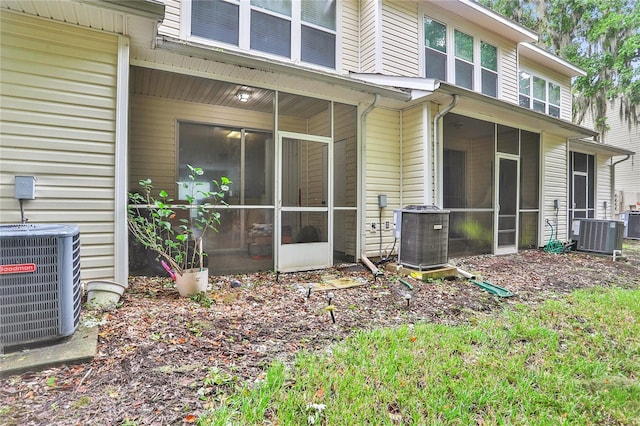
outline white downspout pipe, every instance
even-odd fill
[[[610,205],[613,206],[613,212],[611,213],[615,213],[615,211],[616,207],[614,203],[615,199],[615,166],[618,164],[628,160],[631,156],[632,155],[626,155],[626,157],[613,163],[612,163],[610,171],[610,177],[612,193],[611,196]],[[610,215],[613,219],[614,215],[614,214]],[[614,255],[614,262],[615,260],[615,253]]]
[[[442,174],[439,169],[440,150],[439,143],[439,136],[438,121],[455,107],[458,101],[459,96],[454,93],[452,102],[434,117],[432,130],[434,135],[433,158],[433,171],[435,188],[434,195],[434,204],[435,204],[442,208],[443,200],[442,188],[443,184],[442,178]]]
[[[361,170],[361,186],[363,189],[361,192],[361,206],[362,204],[361,224],[365,224],[362,228],[362,244],[360,256],[363,263],[370,269],[374,276],[374,278],[382,274],[376,266],[370,261],[366,255],[366,215],[367,211],[366,198],[366,117],[376,106],[379,100],[380,95],[376,94],[374,100],[361,114],[360,121],[361,129],[360,133],[361,137],[361,150],[363,160]]]

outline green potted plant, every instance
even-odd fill
[[[179,189],[182,188],[186,205],[174,205],[166,190],[159,190],[155,196],[151,179],[144,179],[139,181],[141,192],[129,193],[130,203],[128,210],[128,225],[131,235],[146,248],[158,254],[165,268],[176,282],[176,285],[181,296],[189,296],[206,290],[208,282],[208,269],[204,264],[203,240],[208,231],[218,232],[217,227],[220,223],[220,213],[212,208],[217,205],[227,205],[223,199],[232,181],[223,176],[220,181],[212,180],[213,186],[203,179],[204,172],[202,168],[187,165],[189,173],[187,182],[177,182]],[[188,211],[188,218],[176,219],[178,209]]]

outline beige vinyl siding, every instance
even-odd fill
[[[382,0],[373,0],[369,1],[362,1],[360,4],[360,55],[360,72],[371,73],[381,72],[378,68],[378,49],[379,37],[378,28],[380,23],[378,14],[379,14],[378,8]]]
[[[427,134],[428,111],[426,105],[418,105],[402,112],[403,133],[402,144],[402,198],[400,207],[411,204],[423,204],[427,202],[425,198],[427,177],[427,173],[429,173]]]
[[[130,99],[129,188],[136,191],[140,179],[151,178],[156,189],[166,189],[171,195],[175,197],[177,160],[176,156],[177,122],[183,121],[243,127],[249,127],[256,130],[273,131],[273,115],[243,110],[241,115],[237,109],[206,104],[189,103],[161,98],[135,95]]]
[[[341,25],[342,60],[342,73],[356,72],[360,72],[360,33],[359,10],[359,2],[354,0],[346,0],[341,3],[338,3],[338,7],[342,6]]]
[[[83,280],[114,278],[114,244],[115,118],[118,40],[116,36],[38,18],[2,11],[0,24],[1,56],[0,67],[2,87],[0,120],[1,128],[0,214],[2,223],[16,223],[20,221],[19,203],[13,197],[15,175],[32,175],[36,177],[36,200],[25,201],[25,215],[31,223],[63,223],[79,225],[81,238],[81,276]]]
[[[418,76],[418,60],[419,56],[418,47],[419,39],[417,17],[417,2],[399,1],[383,1],[382,10],[382,73],[391,75],[412,76]]]
[[[180,0],[159,0],[165,4],[165,17],[158,29],[158,34],[179,38],[180,34],[180,20],[181,4]]]
[[[621,120],[619,114],[620,104],[618,99],[614,103],[607,106],[607,122],[609,129],[605,134],[602,142],[622,148],[630,150],[636,153],[627,160],[620,163],[615,166],[615,180],[614,184],[616,193],[616,212],[620,213],[630,209],[631,206],[636,206],[636,203],[640,203],[640,125],[632,125],[630,128],[627,123]],[[588,113],[582,125],[593,128],[593,120]],[[621,155],[613,158],[614,162],[624,159]],[[640,204],[636,208],[640,209]]]
[[[567,213],[568,183],[568,165],[566,145],[566,139],[554,135],[544,134],[541,135],[542,145],[542,177],[544,183],[542,189],[541,222],[540,227],[544,231],[540,233],[542,240],[538,242],[541,246],[547,244],[551,232],[545,221],[547,218],[554,224],[555,217],[554,200],[557,199],[560,201],[560,208],[558,212],[557,239],[563,240],[568,237]]]
[[[504,101],[516,104],[519,104],[519,82],[518,71],[517,48],[515,43],[505,42],[499,46],[499,65],[498,69],[499,89],[499,98]]]
[[[379,220],[378,195],[386,194],[388,204],[382,213],[382,220],[383,228],[386,221],[393,222],[393,209],[400,207],[400,112],[391,110],[376,108],[366,117],[366,156],[365,160],[366,168],[366,222],[363,224],[366,236],[366,255],[374,257],[379,256],[379,229],[375,233],[371,231],[371,225],[374,221],[379,228]],[[393,234],[391,226],[389,230],[383,229],[383,248],[393,243]]]
[[[596,155],[594,163],[595,163],[596,174],[595,179],[596,192],[595,203],[595,217],[602,219],[606,218],[609,219],[613,218],[613,191],[611,185],[611,168],[610,157],[602,155]],[[607,205],[606,211],[604,204],[606,201]]]
[[[571,82],[571,78],[549,69],[543,67],[533,62],[526,58],[520,58],[520,68],[531,72],[536,76],[560,85],[561,89],[560,110],[560,119],[568,121],[572,121],[572,103]]]

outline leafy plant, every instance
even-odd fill
[[[202,168],[187,165],[189,172],[187,182],[177,183],[188,191],[185,197],[187,205],[175,205],[166,190],[159,190],[156,195],[152,194],[154,187],[150,178],[138,181],[142,192],[129,193],[131,205],[128,210],[128,227],[134,238],[146,248],[155,252],[180,276],[188,268],[202,268],[205,254],[202,249],[202,241],[209,230],[218,231],[217,227],[220,223],[220,213],[212,208],[219,204],[225,205],[224,196],[232,182],[227,177],[221,177],[220,182],[213,180],[215,191],[205,190],[206,182],[201,180],[204,173]],[[178,219],[179,225],[175,226],[176,209],[188,210],[189,218]]]

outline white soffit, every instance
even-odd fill
[[[567,61],[541,48],[529,43],[521,43],[519,46],[519,54],[523,57],[570,77],[581,76],[585,76],[587,75],[585,71]]]
[[[472,0],[448,0],[434,2],[439,7],[443,8],[493,32],[516,42],[536,42],[539,38],[536,33],[517,23],[495,12]]]
[[[622,148],[606,144],[583,140],[575,139],[577,140],[569,140],[569,149],[573,150],[610,156],[635,155],[636,153],[632,151]]]

